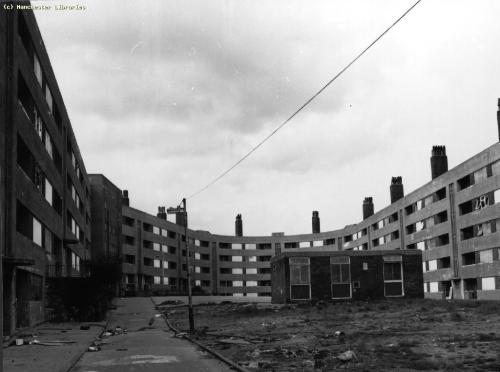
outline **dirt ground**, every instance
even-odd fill
[[[251,371],[330,371],[336,369],[363,371],[403,371],[426,370],[459,371],[500,371],[500,302],[411,300],[390,300],[370,302],[328,303],[291,305],[218,303],[194,306],[196,334],[194,338]],[[187,311],[186,306],[168,307],[163,308],[170,322],[180,330],[188,330]]]

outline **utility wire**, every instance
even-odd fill
[[[305,108],[349,68],[374,45],[398,23],[419,4],[423,0],[418,0],[384,31],[361,52],[353,59],[330,80],[319,90],[301,106],[289,117],[276,128],[241,158],[229,168],[202,188],[196,192],[187,197],[187,199],[191,199],[204,191],[214,184],[229,173],[246,159],[282,128],[287,124],[298,114]]]

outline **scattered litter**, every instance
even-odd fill
[[[185,332],[180,332],[176,334],[175,333],[175,337],[182,338],[188,334]]]
[[[89,346],[88,349],[88,351],[93,352],[101,351],[101,347],[99,346]]]
[[[217,340],[218,343],[229,344],[242,345],[246,345],[251,344],[251,343],[243,339],[240,339],[231,337],[231,338]]]
[[[347,351],[337,356],[338,359],[344,362],[347,362],[353,359],[357,359],[354,352],[350,350]]]
[[[155,314],[155,318],[159,318],[162,317],[162,314]]]
[[[50,346],[63,346],[69,344],[76,343],[76,341],[62,340],[39,340],[35,339],[31,341],[30,340],[29,344],[37,345]]]
[[[342,331],[336,331],[334,334],[335,336],[338,340],[340,344],[344,344],[345,342],[345,333]]]
[[[17,339],[15,341],[17,346],[19,346],[23,345],[24,341],[22,338]]]
[[[106,332],[108,331],[104,332],[103,332],[101,336],[102,337],[109,337],[113,335],[111,332]]]

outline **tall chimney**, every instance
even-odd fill
[[[432,179],[436,178],[442,174],[448,172],[448,164],[445,146],[433,146],[432,150],[432,154],[430,159],[431,165],[431,171]]]
[[[122,193],[122,205],[127,206],[129,206],[129,201],[128,190],[123,190]]]
[[[320,220],[318,211],[313,211],[312,214],[312,233],[320,233]]]
[[[390,196],[391,204],[404,197],[404,190],[401,176],[396,176],[398,177],[392,177],[390,188]]]
[[[243,226],[242,221],[241,214],[239,214],[236,216],[235,225],[235,235],[238,236],[243,236]]]
[[[499,136],[499,142],[500,140],[500,98],[498,98],[498,104],[497,117],[497,121]]]
[[[164,220],[167,220],[167,215],[164,206],[159,206],[158,209],[157,217]]]
[[[373,198],[371,197],[365,197],[364,201],[363,202],[363,220],[367,219],[369,217],[374,214],[374,209]]]

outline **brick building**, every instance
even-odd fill
[[[339,251],[315,249],[307,250],[293,249],[273,257],[271,261],[272,303],[285,303],[309,300],[364,300],[386,298],[423,298],[422,253],[416,250]]]

